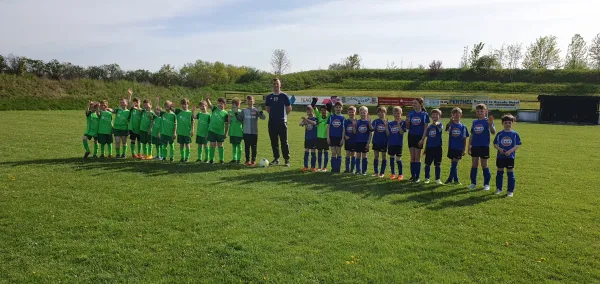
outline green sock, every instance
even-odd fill
[[[180,146],[180,152],[181,160],[185,160],[185,147]]]
[[[104,156],[105,154],[105,144],[101,144],[101,155]]]
[[[202,152],[203,146],[202,144],[198,144],[198,160],[202,160]]]
[[[148,145],[147,143],[147,154],[148,156],[152,156],[153,152],[153,146],[150,142]]]
[[[174,158],[175,145],[173,144],[168,145],[170,146],[169,151],[170,149],[170,158]]]
[[[218,149],[219,157],[220,161],[224,161],[224,147],[219,147]]]
[[[127,149],[128,151],[128,146],[126,142],[123,146],[123,149],[122,154],[125,155],[126,155]]]
[[[112,156],[113,152],[113,150],[112,143],[109,143],[108,146],[108,155]]]
[[[242,153],[242,147],[241,143],[239,144],[237,144],[237,161],[241,161]]]
[[[203,154],[204,152],[203,157],[204,155],[203,160],[208,160],[208,155],[209,147],[206,143],[203,147]]]
[[[90,152],[89,146],[88,144],[88,140],[83,140],[83,146],[86,152],[86,153]]]
[[[98,152],[98,145],[96,142],[94,145],[94,149],[93,156],[97,156]]]
[[[120,149],[118,146],[116,149],[116,155],[119,156],[120,156]]]
[[[214,161],[215,149],[215,147],[211,147],[213,146],[209,147],[208,155],[208,159],[211,161]]]
[[[142,145],[141,143],[137,143],[137,152],[138,154],[142,154]]]
[[[167,155],[166,149],[167,151],[167,146],[168,145],[164,144],[162,145],[161,146],[161,156],[162,158],[166,158],[166,153]]]
[[[133,142],[131,144],[131,155],[134,156],[137,154],[136,149],[136,144],[137,143]]]
[[[190,147],[186,147],[185,150],[185,160],[189,160],[190,156]]]

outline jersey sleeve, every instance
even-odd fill
[[[289,96],[288,98],[287,94],[283,94],[285,95],[282,97],[286,98],[284,100],[284,104],[285,106],[289,106],[291,105],[290,103]]]
[[[425,112],[424,115],[424,121],[426,124],[430,123],[430,119],[428,114]]]
[[[265,106],[271,107],[271,100],[272,94],[268,95],[265,99]]]
[[[225,123],[229,122],[229,115],[225,115],[224,118],[224,122],[227,122]]]
[[[499,145],[499,137],[501,132],[498,132],[495,137],[494,140],[494,145]]]
[[[519,134],[515,132],[515,145],[520,145],[522,144],[521,139]]]
[[[467,127],[463,125],[464,132],[464,136],[463,137],[465,138],[470,136],[468,135],[470,135]]]
[[[406,125],[406,121],[402,121],[400,127],[403,131],[404,132],[405,132],[407,128]]]

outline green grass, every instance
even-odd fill
[[[512,199],[479,190],[470,192],[465,186],[435,186],[357,176],[333,176],[328,173],[301,174],[303,135],[297,124],[301,113],[291,115],[290,136],[292,167],[246,168],[239,166],[184,164],[129,160],[83,161],[80,139],[85,123],[82,111],[0,112],[0,119],[5,122],[0,139],[0,264],[0,282],[210,282],[215,283],[248,282],[294,283],[315,282],[393,283],[402,282],[560,282],[587,283],[600,281],[600,209],[598,164],[600,153],[596,151],[600,128],[592,126],[547,125],[518,123],[515,128],[522,136],[524,143],[516,162],[517,191]],[[259,157],[271,157],[265,121],[260,123]],[[469,161],[459,164],[461,182],[468,184]],[[444,161],[443,178],[448,175],[448,162]],[[226,144],[226,160],[230,159],[230,146]],[[403,160],[408,165],[408,152],[406,148]]]

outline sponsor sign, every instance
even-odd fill
[[[411,106],[414,99],[415,98],[411,98],[391,97],[379,97],[378,100],[379,105],[400,106]]]
[[[351,96],[349,97],[342,97],[340,98],[343,104],[346,105],[358,105],[375,106],[379,104],[379,101],[377,97],[365,97]]]
[[[485,104],[489,110],[519,110],[520,108],[520,101],[518,100],[479,100],[475,99],[472,104],[472,108],[475,109],[476,105],[481,104]]]

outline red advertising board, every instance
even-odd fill
[[[408,106],[412,105],[414,98],[410,98],[390,97],[379,97],[378,100],[378,104],[380,105],[395,106]]]

